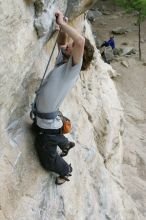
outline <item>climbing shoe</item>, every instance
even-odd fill
[[[55,183],[56,185],[60,185],[66,182],[66,181],[70,181],[68,178],[68,176],[59,176],[58,178],[57,176]]]
[[[61,154],[59,155],[62,157],[66,156],[68,154],[69,150],[75,146],[75,143],[73,142],[69,142],[64,149],[63,149]]]
[[[55,183],[56,185],[60,185],[66,182],[67,181],[71,181],[67,178],[71,176],[72,176],[71,173],[73,169],[72,168],[70,163],[69,166],[69,171],[67,175],[65,176],[61,176],[57,177]]]

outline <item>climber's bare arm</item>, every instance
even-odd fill
[[[62,30],[63,31],[71,38],[72,38],[73,42],[72,54],[71,52],[73,59],[73,63],[75,64],[79,63],[83,55],[84,51],[85,38],[80,34],[72,27],[65,22],[63,18],[64,18],[64,16],[62,12],[58,11],[55,14],[56,18],[56,22],[60,27]]]

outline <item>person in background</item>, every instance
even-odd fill
[[[110,55],[112,53],[113,54],[115,47],[115,43],[113,34],[108,41],[104,41],[102,45],[101,46],[101,55],[103,59],[105,62],[110,64],[110,60],[108,59],[109,55],[108,57],[109,53],[110,50]],[[107,49],[105,48],[109,48],[109,52]],[[106,55],[106,49],[108,51]]]
[[[107,41],[104,41],[102,45],[101,46],[101,47],[105,46],[106,47],[111,46],[112,50],[113,48],[114,50],[115,46],[114,36],[113,35],[109,37],[111,38]]]

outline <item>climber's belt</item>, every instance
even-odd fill
[[[62,134],[62,128],[56,129],[46,129],[40,128],[38,125],[37,128],[38,132],[41,136],[41,134],[46,134],[53,135],[58,134]]]
[[[42,119],[55,119],[58,115],[58,111],[53,112],[49,113],[43,113],[36,111],[34,112],[33,112],[35,116],[36,116]]]
[[[42,119],[49,119],[47,120],[51,119],[55,119],[59,114],[59,110],[53,112],[45,113],[39,112],[36,107],[36,105],[34,102],[32,105],[32,113],[34,114],[35,118],[36,116]]]

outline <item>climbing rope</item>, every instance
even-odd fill
[[[39,87],[38,90],[39,90],[43,82],[48,69],[51,59],[55,49],[57,42],[61,29],[60,29],[55,42],[50,56],[48,62],[43,76]]]

